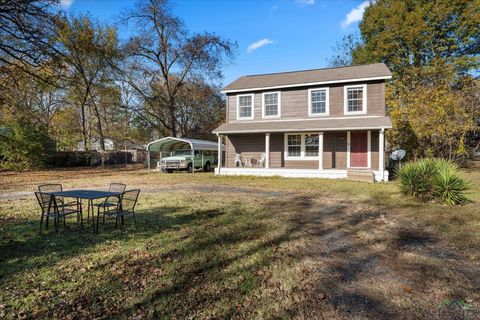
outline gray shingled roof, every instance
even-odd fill
[[[230,91],[243,90],[255,88],[265,88],[294,85],[295,86],[306,83],[327,82],[341,82],[346,80],[383,77],[386,78],[391,77],[391,72],[384,63],[375,63],[377,64],[362,65],[345,67],[329,68],[309,70],[288,72],[265,74],[243,76],[224,87],[222,91]]]
[[[314,131],[334,131],[352,129],[370,129],[391,128],[392,126],[389,117],[379,116],[378,117],[338,118],[335,119],[329,118],[310,120],[292,121],[268,121],[246,122],[237,122],[224,124],[214,130],[213,133],[225,134],[232,133],[265,132],[291,132]]]

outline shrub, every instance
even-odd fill
[[[458,172],[458,168],[455,164],[443,160],[438,162],[437,167],[437,173],[433,181],[433,195],[443,203],[450,205],[461,204],[465,203],[467,199],[464,193],[470,186],[469,182],[460,176]]]
[[[405,164],[398,172],[400,183],[400,188],[402,193],[425,201],[435,199],[447,205],[464,204],[467,200],[464,193],[469,187],[469,182],[460,176],[458,168],[455,164],[449,161],[441,159],[422,159],[422,160]]]
[[[36,126],[28,119],[21,119],[15,122],[9,123],[3,125],[4,130],[0,134],[0,168],[10,170],[20,170],[44,167],[47,162],[49,157],[54,149],[54,145],[48,136],[45,128]]]

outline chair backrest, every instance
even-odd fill
[[[262,153],[260,159],[260,161],[265,161],[266,158],[266,154],[264,153]]]
[[[35,192],[35,195],[40,206],[43,212],[45,212],[48,210],[48,206],[52,197],[50,194],[39,192]],[[56,204],[54,196],[52,202],[51,206],[51,210],[55,209]]]
[[[130,190],[123,192],[121,200],[122,210],[125,211],[129,211],[133,212],[135,208],[138,198],[140,191],[140,189],[133,189],[135,190]]]
[[[237,160],[240,161],[241,160],[241,156],[238,152],[237,154],[236,152],[234,160],[237,161]]]
[[[125,191],[126,187],[126,185],[121,183],[111,183],[109,187],[109,191],[114,192],[118,192],[123,193]]]
[[[39,185],[38,188],[39,192],[43,193],[54,192],[64,191],[63,190],[62,184],[41,184],[43,185]]]

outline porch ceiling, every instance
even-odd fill
[[[223,134],[265,132],[290,132],[313,131],[327,131],[350,130],[381,129],[385,129],[393,127],[389,118],[390,117],[380,116],[349,118],[330,118],[303,120],[288,120],[266,121],[237,122],[224,124],[214,130],[213,133]]]

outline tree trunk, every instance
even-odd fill
[[[82,132],[82,136],[84,145],[84,149],[85,151],[89,151],[88,138],[86,124],[86,116],[85,112],[86,102],[88,94],[88,91],[84,96],[80,107],[81,109]]]
[[[172,137],[176,137],[177,135],[176,125],[175,112],[175,102],[173,98],[171,98],[169,102],[169,118],[170,134]]]
[[[97,119],[97,130],[99,137],[99,143],[101,154],[101,165],[104,166],[105,164],[105,138],[103,133],[101,121],[101,117],[99,111],[95,102],[92,97],[92,103],[95,113],[95,115]]]

